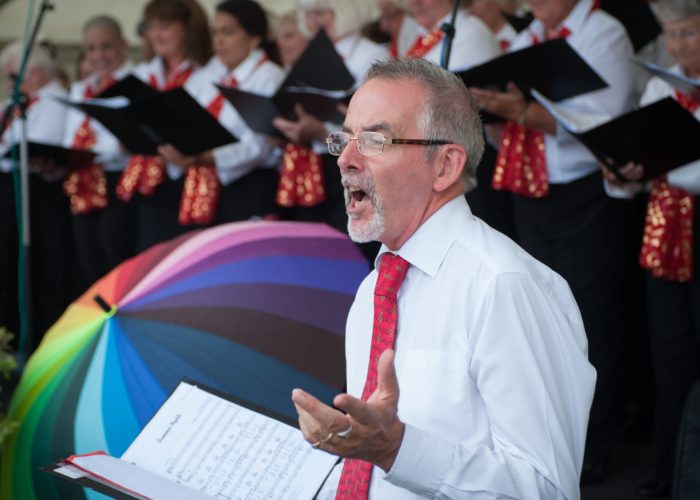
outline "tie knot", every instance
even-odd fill
[[[405,277],[410,264],[404,258],[392,253],[384,253],[382,257],[379,268],[377,281],[374,293],[375,295],[396,297],[401,284]]]

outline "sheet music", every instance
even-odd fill
[[[536,90],[532,88],[531,93],[535,100],[547,109],[553,117],[569,131],[575,133],[584,132],[604,123],[610,120],[610,116],[602,114],[588,113],[576,113],[568,111],[557,105]]]
[[[700,81],[692,79],[681,74],[679,74],[650,62],[648,62],[633,60],[633,62],[639,65],[652,74],[662,79],[679,91],[695,99],[700,99]]]
[[[298,429],[219,397],[183,381],[138,436],[121,458],[142,468],[220,499],[311,499],[337,461],[336,457],[310,447]]]

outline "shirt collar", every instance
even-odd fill
[[[49,82],[37,90],[33,95],[40,99],[49,95],[64,94],[65,90],[63,86],[57,79],[54,79]]]
[[[125,61],[111,75],[114,79],[118,81],[130,74],[133,66],[130,61]],[[93,74],[85,78],[85,82],[88,87],[94,87],[97,77]]]
[[[459,195],[445,204],[420,226],[398,251],[394,252],[402,257],[412,265],[435,279],[442,264],[458,233],[451,229],[455,227],[466,227],[473,219],[470,209],[463,195]],[[383,244],[375,260],[375,268],[378,268],[382,253],[392,252]]]
[[[238,82],[243,82],[247,80],[259,66],[261,58],[265,55],[262,49],[256,48],[231,72]]]
[[[573,34],[581,30],[591,11],[593,4],[593,0],[578,0],[569,14],[559,26],[557,26],[556,31],[566,28]],[[538,20],[537,20],[531,24],[529,30],[540,40],[546,40],[546,33],[543,24]]]

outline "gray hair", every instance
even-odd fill
[[[108,31],[115,35],[120,39],[123,39],[122,29],[118,21],[114,18],[108,15],[97,15],[87,20],[84,24],[82,30],[83,34],[94,29],[98,29]]]
[[[677,22],[691,17],[700,15],[700,0],[658,0],[658,13],[659,19],[663,22]]]
[[[405,79],[413,81],[426,90],[428,97],[418,124],[425,139],[444,140],[464,147],[468,155],[462,178],[466,192],[476,188],[476,170],[484,150],[484,142],[483,129],[478,109],[469,91],[459,77],[427,60],[400,58],[383,62],[374,62],[367,75],[367,81],[374,79],[395,81]],[[439,146],[428,146],[425,153],[428,161],[433,157]]]
[[[27,71],[37,68],[42,70],[45,74],[47,78],[52,79],[55,75],[57,70],[57,66],[48,51],[39,44],[35,44],[31,52],[26,68]],[[12,63],[20,64],[23,54],[23,44],[22,40],[18,40],[11,43],[5,47],[0,55],[0,67],[4,68],[7,64]]]

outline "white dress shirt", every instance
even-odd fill
[[[276,167],[278,163],[272,160],[279,157],[264,136],[251,130],[229,101],[225,99],[221,112],[218,118],[220,123],[238,138],[238,142],[217,148],[212,151],[220,182],[224,185],[228,185],[256,168],[265,167]],[[255,49],[230,73],[237,81],[238,88],[244,91],[267,96],[273,95],[279,87],[284,77],[284,73],[280,67],[268,60],[263,50]],[[205,109],[220,93],[213,83],[220,83],[227,75],[228,69],[221,63],[210,63],[192,79],[190,86],[191,93]]]
[[[352,33],[338,40],[334,45],[335,49],[342,58],[346,66],[356,81],[355,87],[359,87],[365,80],[366,74],[373,62],[378,61],[384,61],[390,59],[390,54],[386,48],[371,41],[358,33]]]
[[[463,70],[482,63],[500,55],[501,51],[493,34],[486,24],[477,17],[470,14],[464,10],[459,10],[455,22],[455,34],[452,44],[448,69],[452,71]],[[423,57],[439,65],[441,60],[442,47],[445,42],[445,37],[442,42],[434,47]],[[451,21],[451,13],[442,19],[430,30],[421,27],[421,36],[429,32],[439,28],[442,24]]]
[[[571,33],[566,40],[587,63],[608,83],[609,87],[556,103],[564,111],[580,115],[590,114],[612,118],[632,109],[635,103],[635,93],[634,70],[632,66],[633,50],[624,27],[610,15],[599,9],[591,11],[592,0],[579,0],[572,11],[560,26],[569,29]],[[545,134],[545,142],[549,184],[564,184],[580,179],[598,170],[595,158],[580,142],[558,125],[556,135]],[[535,19],[527,29],[520,33],[512,45],[510,50],[516,50],[532,45],[533,33],[540,41],[545,40],[545,29],[540,21]]]
[[[54,98],[67,98],[67,92],[58,80],[52,80],[35,92],[36,100],[27,110],[26,117],[27,137],[28,141],[61,146],[63,141],[66,113],[66,106]],[[4,155],[12,145],[20,142],[23,135],[22,120],[15,117],[10,125],[2,134],[0,138],[0,155]],[[0,172],[10,172],[14,164],[12,160],[0,157]],[[10,102],[6,102],[3,111]]]
[[[98,121],[90,118],[90,126],[95,136],[95,145],[90,149],[97,154],[96,161],[102,165],[106,171],[120,171],[124,169],[129,156],[127,152],[123,150],[119,141],[113,134]],[[66,114],[66,123],[63,143],[66,148],[72,147],[75,136],[87,116],[76,108],[68,107]],[[86,87],[95,85],[96,78],[89,75],[86,79],[76,82],[71,86],[70,99],[75,102],[84,101]],[[129,75],[132,69],[131,62],[125,62],[111,76],[118,81]]]
[[[495,33],[495,37],[500,46],[501,42],[505,42],[509,48],[519,33],[513,27],[510,23],[506,22],[499,31]]]
[[[669,185],[679,188],[696,195],[700,194],[700,160],[699,160],[671,170],[667,173],[667,177]],[[643,106],[653,103],[666,97],[670,96],[675,98],[675,89],[661,78],[653,77],[648,83],[640,103]],[[669,69],[678,74],[683,75],[682,70],[678,64]],[[700,108],[692,112],[696,119],[700,120]]]
[[[407,52],[413,45],[416,41],[418,37],[422,35],[424,31],[412,16],[407,13],[405,13],[396,40],[396,48],[399,56],[405,56]]]
[[[579,482],[589,410],[594,391],[595,371],[587,359],[587,341],[579,311],[566,281],[472,214],[463,195],[452,200],[421,225],[397,253],[412,264],[398,293],[398,322],[395,363],[400,390],[397,414],[407,427],[396,459],[388,475],[375,466],[371,478],[370,499],[452,498],[477,499],[511,498],[529,499],[579,499]],[[361,283],[347,320],[346,347],[348,392],[360,398],[367,373],[373,321],[373,292],[377,278],[376,269]],[[339,477],[338,466],[319,498],[328,498]],[[383,246],[377,259],[388,249]]]
[[[150,60],[140,63],[134,67],[132,73],[137,77],[146,83],[150,84],[151,77],[155,78],[158,88],[162,89],[166,82],[166,71],[164,62],[161,57],[156,56]],[[175,71],[183,70],[189,66],[194,66],[195,69],[183,85],[183,88],[191,94],[193,90],[192,86],[196,79],[194,78],[199,72],[204,70],[204,68],[198,68],[194,61],[184,60]],[[170,179],[175,180],[180,178],[184,173],[183,169],[176,165],[166,162],[166,171]]]

